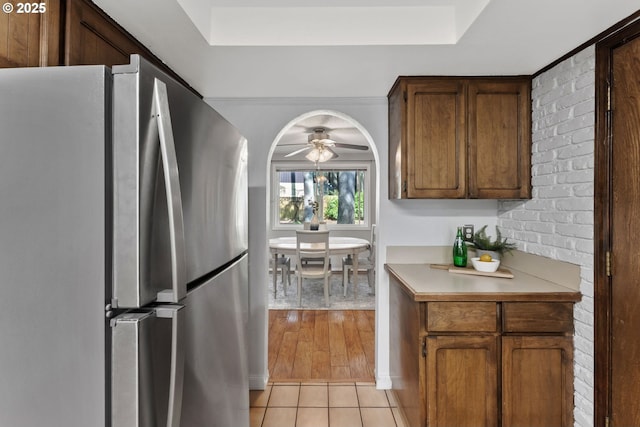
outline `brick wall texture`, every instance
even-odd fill
[[[595,49],[593,45],[535,78],[532,85],[532,199],[528,201],[503,201],[498,204],[498,225],[504,235],[517,243],[519,250],[580,265],[582,301],[575,306],[575,407],[574,412],[575,426],[593,426],[594,386],[594,345],[593,260],[594,251],[593,230],[595,86]]]

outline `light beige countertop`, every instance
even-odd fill
[[[385,264],[385,268],[389,273],[416,302],[428,301],[556,301],[575,302],[580,301],[581,295],[579,291],[510,267],[509,270],[514,274],[514,278],[500,278],[453,273],[445,270],[431,268],[429,264],[409,264],[392,263]]]

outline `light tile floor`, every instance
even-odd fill
[[[377,390],[374,383],[330,383],[321,382],[317,383],[270,383],[265,390],[255,390],[250,393],[251,427],[405,427],[392,394],[384,390]]]

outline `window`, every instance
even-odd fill
[[[314,206],[319,220],[326,222],[329,228],[367,227],[369,222],[368,214],[370,202],[369,189],[369,182],[370,178],[369,167],[366,163],[314,168],[312,164],[293,165],[289,164],[274,164],[273,168],[274,210],[274,228],[289,228],[311,220],[314,214]]]

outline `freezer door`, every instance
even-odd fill
[[[158,292],[171,288],[174,275],[174,257],[181,249],[174,250],[172,239],[179,243],[178,215],[171,216],[176,202],[181,201],[184,230],[184,253],[186,282],[191,283],[224,266],[247,250],[247,141],[234,127],[201,99],[136,54],[131,56],[131,65],[113,67],[114,91],[114,275],[117,304],[121,307],[139,307],[157,298]],[[176,172],[175,165],[164,166],[165,155],[160,148],[160,122],[170,124],[174,142],[179,188],[167,176],[167,171]],[[166,87],[169,122],[158,121],[159,105],[156,100],[158,81]],[[167,198],[179,191],[180,195],[171,201]],[[173,223],[176,235],[172,237],[170,230]],[[168,116],[160,111],[160,119]]]
[[[118,84],[114,86],[114,248],[114,296],[113,305],[122,308],[138,308],[154,301],[178,303],[186,294],[185,241],[182,202],[171,115],[166,84],[155,77],[149,91],[139,93],[140,103],[131,96],[137,94],[136,75],[119,75]],[[146,132],[138,138],[138,126],[143,126]],[[147,109],[143,112],[136,110],[140,104]]]
[[[249,427],[249,394],[247,354],[248,292],[248,264],[246,255],[215,277],[197,288],[190,291],[185,301],[187,307],[186,318],[185,342],[186,346],[184,394],[181,427]]]
[[[147,310],[122,314],[111,321],[112,333],[112,427],[179,427],[180,423],[184,370],[184,310],[182,305],[166,305]]]

